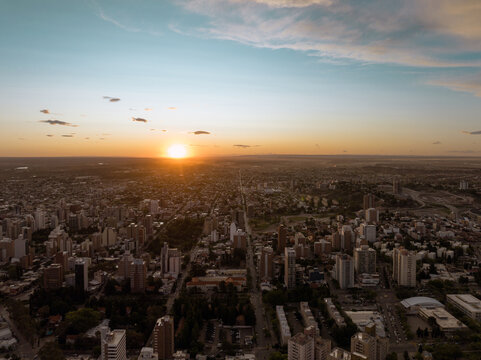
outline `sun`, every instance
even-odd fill
[[[169,147],[167,151],[168,155],[168,157],[173,158],[185,158],[187,155],[187,150],[185,146],[181,144],[174,144]]]

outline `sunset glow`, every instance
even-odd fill
[[[177,158],[175,159],[181,158],[185,158],[187,155],[187,150],[185,146],[181,144],[174,144],[169,147],[167,151],[168,155],[168,157],[173,158]]]

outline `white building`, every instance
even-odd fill
[[[288,360],[315,360],[314,337],[310,336],[303,333],[299,333],[292,337],[288,341]]]
[[[127,360],[126,349],[126,330],[114,330],[109,333],[108,328],[104,327],[100,330],[101,334],[101,360]]]
[[[281,344],[284,345],[287,343],[289,338],[291,338],[291,334],[288,322],[284,311],[283,306],[278,305],[277,307],[276,305],[276,313],[279,324],[279,328],[281,340]]]
[[[399,286],[416,287],[416,253],[402,248],[395,248],[393,251],[393,279],[397,282]]]
[[[465,314],[474,320],[481,321],[481,300],[469,294],[450,294],[446,296],[447,302],[451,304],[457,308]]]
[[[333,271],[332,276],[338,281],[340,289],[350,288],[354,286],[354,266],[352,258],[346,254],[336,254],[336,262]]]

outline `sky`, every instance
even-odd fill
[[[474,0],[134,0],[0,0],[0,156],[117,156],[150,157],[165,156],[171,144],[184,144],[190,156],[276,154],[344,154],[481,156],[481,1]]]

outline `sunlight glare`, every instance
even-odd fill
[[[185,146],[181,144],[174,144],[169,147],[167,153],[168,151],[168,156],[171,158],[183,158],[187,156],[187,150]]]

